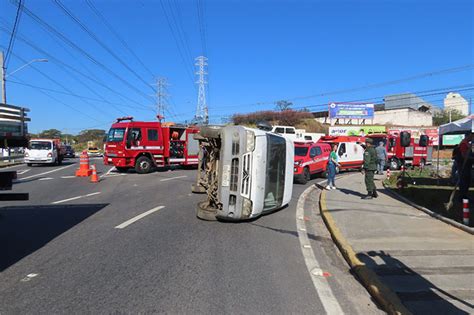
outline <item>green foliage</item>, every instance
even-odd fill
[[[38,134],[38,137],[43,138],[60,138],[62,133],[61,132],[60,130],[54,129],[48,129],[43,131]]]
[[[275,103],[276,105],[276,110],[280,111],[284,111],[291,110],[291,105],[292,107],[293,103],[285,100],[280,100]]]
[[[81,131],[77,137],[78,142],[81,143],[87,143],[88,141],[92,141],[98,143],[102,143],[103,139],[106,135],[106,131],[101,129],[87,129],[89,130],[85,130]]]
[[[295,126],[303,121],[303,120],[313,118],[312,114],[304,111],[295,111],[290,109],[283,111],[261,111],[252,113],[244,114],[235,114],[232,116],[232,120],[235,125],[255,125],[259,122],[266,121],[272,124],[287,125]]]
[[[451,114],[451,121],[455,121],[461,119],[465,117],[462,113],[457,110],[444,110],[442,111],[436,112],[433,116],[433,125],[437,126],[451,122],[450,121],[450,112]]]

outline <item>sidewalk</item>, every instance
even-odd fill
[[[404,305],[414,314],[474,314],[474,236],[431,217],[423,212],[391,197],[384,192],[381,182],[382,176],[376,176],[379,198],[364,201],[360,197],[366,194],[363,175],[356,174],[343,177],[336,182],[338,189],[326,192],[325,196],[327,208],[343,236],[352,247],[358,258],[375,272],[381,281],[396,293]]]

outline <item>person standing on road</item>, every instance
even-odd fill
[[[376,150],[377,158],[377,174],[379,174],[383,175],[387,158],[387,154],[386,149],[383,142],[381,141],[380,140],[379,144],[375,150]]]
[[[364,162],[362,171],[365,175],[365,183],[367,191],[368,192],[366,196],[362,197],[362,199],[370,199],[378,197],[374,181],[374,174],[377,168],[377,154],[373,145],[373,140],[370,138],[366,138],[366,149],[364,153]]]
[[[327,168],[328,168],[327,172],[328,176],[328,183],[326,187],[327,190],[334,189],[336,189],[335,182],[336,168],[339,164],[337,160],[338,160],[337,153],[336,155],[337,145],[333,144],[329,158],[328,164]]]

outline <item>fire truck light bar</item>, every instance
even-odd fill
[[[132,121],[133,119],[133,117],[131,116],[126,116],[128,117],[123,117],[115,119],[118,121],[116,122],[120,122],[123,121],[128,120]]]

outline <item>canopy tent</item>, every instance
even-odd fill
[[[474,115],[470,115],[462,119],[449,123],[439,126],[438,131],[440,136],[446,134],[459,134],[474,133],[474,123],[473,121]]]

